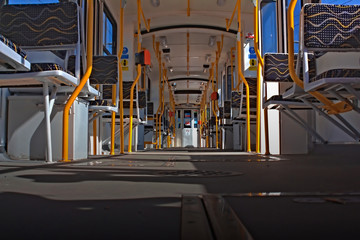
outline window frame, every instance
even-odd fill
[[[101,16],[103,19],[102,26],[103,24],[102,35],[102,54],[111,55],[116,55],[117,45],[117,24],[114,18],[106,4],[104,3],[103,7],[103,11],[101,15]],[[106,33],[106,21],[103,20],[109,19],[109,21],[111,24],[113,28],[112,31],[112,52],[109,52],[109,51],[106,46],[105,39],[106,41],[106,37],[104,40],[104,33]]]

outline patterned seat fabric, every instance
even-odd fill
[[[93,59],[93,69],[90,78],[90,83],[95,85],[98,84],[105,84],[109,85],[112,84],[116,84],[118,81],[118,61],[117,56],[94,56]]]
[[[2,35],[0,33],[0,41],[1,41],[17,53],[22,57],[25,59],[27,58],[27,55],[25,51],[24,51],[18,46],[10,40]]]
[[[131,87],[133,83],[134,82],[124,81],[123,84],[123,99],[130,99],[130,93]],[[135,87],[133,92],[134,100],[136,97],[136,91]]]
[[[21,46],[43,46],[76,44],[78,41],[78,20],[77,11],[78,7],[76,3],[72,2],[66,2],[68,3],[48,4],[9,5],[6,5],[0,8],[0,32],[7,37]]]
[[[89,105],[92,106],[113,106],[111,101],[103,100],[91,100],[93,101],[89,101]]]
[[[292,78],[291,78],[288,66],[288,54],[280,53],[267,53],[264,57],[264,81],[277,82],[293,82]],[[313,55],[309,55],[309,77],[312,78],[316,76],[316,68],[315,59]],[[298,77],[302,78],[302,65],[301,63],[300,76]],[[296,54],[294,64],[296,67],[297,58]]]
[[[123,108],[130,108],[130,102],[128,101],[124,101],[123,104]],[[137,105],[136,101],[133,101],[133,107],[134,109],[138,106]]]
[[[237,92],[232,92],[231,105],[232,108],[238,108],[240,107],[241,97],[241,93]]]
[[[153,102],[147,102],[147,115],[153,115],[154,113],[154,106]]]
[[[314,82],[314,81],[326,78],[358,78],[360,81],[360,69],[332,69],[328,71],[322,73],[317,76],[310,79],[310,82]]]
[[[307,48],[360,48],[360,28],[358,27],[360,24],[360,5],[351,5],[347,6],[343,5],[315,4],[305,4],[303,9],[304,13],[304,43]]]
[[[138,94],[139,94],[138,97],[139,104],[139,108],[145,108],[146,106],[146,92],[144,91],[139,91]]]

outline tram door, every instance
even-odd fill
[[[197,147],[198,145],[198,134],[197,130],[198,126],[198,111],[189,109],[190,110],[177,110],[177,114],[176,119],[177,119],[176,138],[176,147]]]

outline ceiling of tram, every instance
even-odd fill
[[[153,31],[159,28],[169,28],[180,25],[185,27],[173,29],[169,29],[147,33],[143,33],[143,39],[142,46],[150,50],[152,58],[152,71],[158,72],[158,65],[153,48],[153,41],[152,36],[155,35],[156,41],[160,41],[160,37],[165,37],[167,43],[160,45],[160,49],[167,48],[171,50],[165,60],[163,55],[163,60],[168,70],[168,79],[182,79],[177,81],[172,81],[172,90],[204,90],[204,87],[207,82],[188,80],[184,79],[193,77],[207,79],[209,78],[209,69],[204,70],[204,65],[209,65],[216,60],[217,41],[221,41],[221,35],[224,35],[224,40],[223,47],[219,61],[219,66],[224,66],[225,62],[228,58],[230,48],[235,47],[236,41],[236,36],[234,33],[237,28],[237,18],[235,17],[230,29],[234,31],[231,33],[216,29],[198,28],[191,28],[188,26],[208,26],[220,29],[225,29],[226,23],[225,19],[230,18],[236,4],[236,0],[218,0],[224,4],[219,6],[216,0],[190,0],[190,16],[187,16],[187,0],[160,0],[160,5],[156,8],[150,3],[154,0],[141,0],[142,7],[145,17],[151,20],[150,26]],[[175,94],[175,100],[177,104],[189,103],[195,104],[199,104],[201,98],[201,94]],[[125,18],[136,21],[137,11],[137,1],[133,0],[128,0],[125,10]],[[252,19],[253,5],[252,0],[241,0],[242,19],[247,18]],[[117,9],[120,5],[120,0],[109,0],[108,2]],[[187,61],[187,33],[189,33],[189,64]],[[214,45],[209,45],[210,37],[215,37]]]

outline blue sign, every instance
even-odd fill
[[[256,59],[257,58],[256,54],[250,54],[248,55],[249,59]]]
[[[122,56],[121,54],[121,59],[129,59],[129,55],[127,54],[123,54]]]
[[[123,51],[122,54],[128,54],[128,48],[127,47],[123,47]]]
[[[250,54],[255,54],[255,48],[254,47],[250,47],[249,50]]]

